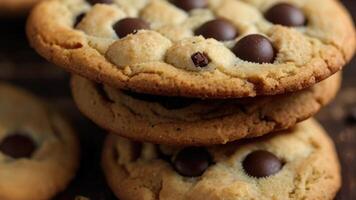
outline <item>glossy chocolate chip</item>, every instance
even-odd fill
[[[212,163],[212,159],[210,154],[205,148],[193,147],[189,147],[182,150],[178,153],[173,161],[173,165],[175,169],[180,175],[188,177],[194,177],[201,176],[205,171],[211,164]]]
[[[201,35],[206,38],[213,38],[219,41],[225,41],[232,40],[236,38],[238,33],[235,27],[232,23],[227,20],[223,19],[216,19],[207,22],[197,29],[195,31],[195,35]]]
[[[194,9],[205,8],[208,6],[208,0],[172,0],[171,2],[178,7],[184,10],[189,11]]]
[[[281,3],[276,5],[275,5],[268,10],[265,14],[265,18],[272,23],[290,27],[302,26],[306,24],[306,18],[302,10],[294,6],[287,3]]]
[[[122,90],[122,92],[126,95],[136,99],[148,102],[157,103],[158,103],[165,108],[169,110],[179,109],[190,106],[191,105],[197,101],[197,99],[188,98],[180,97],[175,97],[161,96],[148,94],[138,93],[131,91],[126,90]]]
[[[87,0],[91,5],[100,4],[112,4],[113,2],[113,0]]]
[[[193,62],[196,67],[205,67],[209,64],[210,60],[207,54],[205,53],[198,52],[194,53],[191,57],[191,58]]]
[[[81,13],[81,14],[77,16],[75,20],[74,27],[75,27],[81,22],[84,17],[85,17],[86,13]]]
[[[130,34],[134,34],[138,31],[144,29],[149,29],[150,27],[150,25],[145,21],[141,19],[137,18],[125,18],[115,23],[113,26],[114,29],[119,38],[122,38]]]
[[[22,134],[13,134],[8,136],[1,141],[0,147],[0,151],[5,154],[11,157],[16,158],[30,158],[35,150],[37,148],[36,147],[32,139]]]
[[[261,35],[257,34],[254,34],[246,36],[236,43],[232,50],[236,56],[243,60],[262,64],[263,63],[273,63],[275,58],[275,51],[269,39]]]
[[[273,175],[280,171],[282,167],[282,162],[273,154],[267,151],[262,150],[258,150],[251,153],[246,157],[242,164],[244,169],[247,174],[253,177],[259,178],[266,177]]]

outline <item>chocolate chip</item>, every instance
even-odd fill
[[[206,38],[213,38],[219,41],[226,41],[235,39],[238,33],[235,27],[232,23],[227,20],[223,19],[216,19],[207,22],[197,29],[195,31],[195,35],[201,35]]]
[[[141,19],[137,18],[125,18],[115,23],[113,26],[114,29],[119,38],[122,38],[130,34],[134,34],[138,31],[144,29],[150,29],[150,25],[145,21]]]
[[[301,26],[305,25],[306,21],[306,18],[302,10],[294,6],[287,3],[279,3],[270,8],[265,14],[265,18],[272,23],[286,26],[290,27],[295,26]]]
[[[184,10],[189,11],[194,9],[205,8],[208,6],[208,1],[206,0],[172,0],[171,2],[177,6],[178,7]]]
[[[235,46],[234,46],[232,51],[234,52],[236,56],[243,60],[262,64],[263,63],[273,63],[275,58],[275,52],[271,42],[270,43],[269,39],[261,35],[257,34],[253,34],[245,37],[238,41]]]
[[[84,17],[85,17],[86,13],[82,13],[78,15],[75,20],[74,27],[75,27],[81,22]]]
[[[198,52],[194,53],[191,57],[191,58],[193,62],[196,67],[205,67],[209,64],[210,60],[207,54],[205,53]]]
[[[242,164],[244,169],[247,174],[253,177],[259,178],[263,177],[267,177],[275,174],[281,170],[282,166],[282,162],[273,154],[267,151],[262,150],[258,150],[251,153],[246,157]]]
[[[346,118],[346,122],[350,124],[356,124],[356,107],[352,108],[351,108],[348,113]]]
[[[37,148],[36,147],[32,139],[25,135],[16,133],[8,136],[1,141],[0,147],[0,151],[5,154],[11,157],[16,158],[30,158],[35,150]]]
[[[181,109],[182,108],[187,107],[191,105],[197,101],[197,99],[188,98],[180,97],[176,97],[160,96],[148,94],[137,93],[132,91],[124,90],[121,91],[126,95],[136,99],[148,102],[157,103],[158,103],[165,108],[169,110]]]
[[[194,177],[201,176],[210,165],[211,165],[212,161],[211,155],[209,153],[205,148],[193,147],[189,147],[182,150],[178,153],[173,161],[173,165],[176,171],[183,176],[190,177]]]
[[[113,0],[87,0],[91,5],[100,4],[112,4],[113,2]]]

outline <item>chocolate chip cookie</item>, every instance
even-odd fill
[[[341,69],[353,56],[355,48],[355,32],[353,23],[348,13],[338,0],[290,0],[282,2],[278,0],[195,0],[186,1],[172,0],[52,0],[43,2],[35,8],[28,21],[27,32],[31,44],[42,56],[74,73],[99,82],[103,82],[114,87],[158,95],[212,98],[225,98],[252,97],[258,95],[269,95],[299,90],[310,86],[326,78]]]
[[[332,200],[340,187],[341,181],[339,163],[335,151],[333,143],[318,123],[313,120],[309,120],[299,124],[294,128],[288,131],[278,133],[257,139],[250,139],[219,146],[203,147],[175,147],[133,142],[114,135],[108,137],[104,146],[102,162],[108,183],[119,199],[123,200],[143,199],[150,200],[238,200],[242,199],[275,200],[308,200],[315,199]]]
[[[2,16],[11,17],[24,15],[29,12],[32,7],[38,2],[41,0],[0,0],[0,16]]]
[[[37,98],[26,92],[11,86],[1,83],[0,86],[0,187],[0,199],[7,200],[46,200],[50,199],[57,193],[65,189],[69,182],[74,176],[79,163],[79,145],[76,137],[72,129],[64,119],[54,112],[50,110]]]
[[[79,109],[88,117],[100,126],[122,136],[141,141],[146,141],[154,143],[176,145],[200,145],[223,144],[235,140],[247,137],[256,137],[274,131],[288,128],[313,115],[333,99],[339,89],[341,77],[339,73],[310,88],[291,94],[253,98],[218,100],[204,100],[189,98],[159,96],[135,93],[130,91],[117,89],[90,81],[75,75],[72,79],[72,91],[74,99]]]

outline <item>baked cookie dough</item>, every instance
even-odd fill
[[[102,161],[103,167],[108,183],[118,198],[124,200],[142,199],[147,200],[240,200],[244,199],[273,200],[333,200],[341,184],[340,169],[339,164],[332,141],[318,123],[313,120],[309,120],[299,124],[293,129],[257,139],[244,140],[224,145],[207,147],[175,147],[133,142],[114,135],[108,137],[104,146]]]
[[[278,130],[286,129],[293,126],[298,122],[306,119],[318,112],[324,106],[331,101],[339,89],[342,75],[338,73],[308,89],[289,94],[254,98],[218,100],[202,100],[178,97],[168,97],[140,94],[117,89],[94,82],[78,76],[73,76],[71,86],[74,99],[79,109],[89,118],[102,127],[112,132],[134,140],[163,144],[200,145],[222,144],[242,138],[260,136]]]
[[[30,94],[22,90],[6,84],[0,83],[0,199],[7,200],[49,200],[59,192],[65,189],[67,185],[74,176],[79,164],[79,145],[74,132],[67,122],[57,114],[47,108],[45,104]]]
[[[352,19],[339,1],[331,0],[194,0],[187,1],[147,0],[49,0],[38,5],[33,11],[29,19],[27,29],[28,37],[32,45],[42,56],[74,73],[98,82],[103,82],[114,87],[133,90],[137,92],[171,96],[180,96],[210,98],[226,98],[249,97],[260,95],[271,95],[300,90],[316,83],[339,71],[354,54],[356,37]]]

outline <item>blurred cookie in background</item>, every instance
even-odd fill
[[[50,199],[58,193],[64,190],[75,175],[79,164],[79,143],[75,134],[70,125],[62,117],[52,110],[48,108],[46,104],[27,92],[1,82],[0,87],[0,199],[13,200],[45,200]]]

